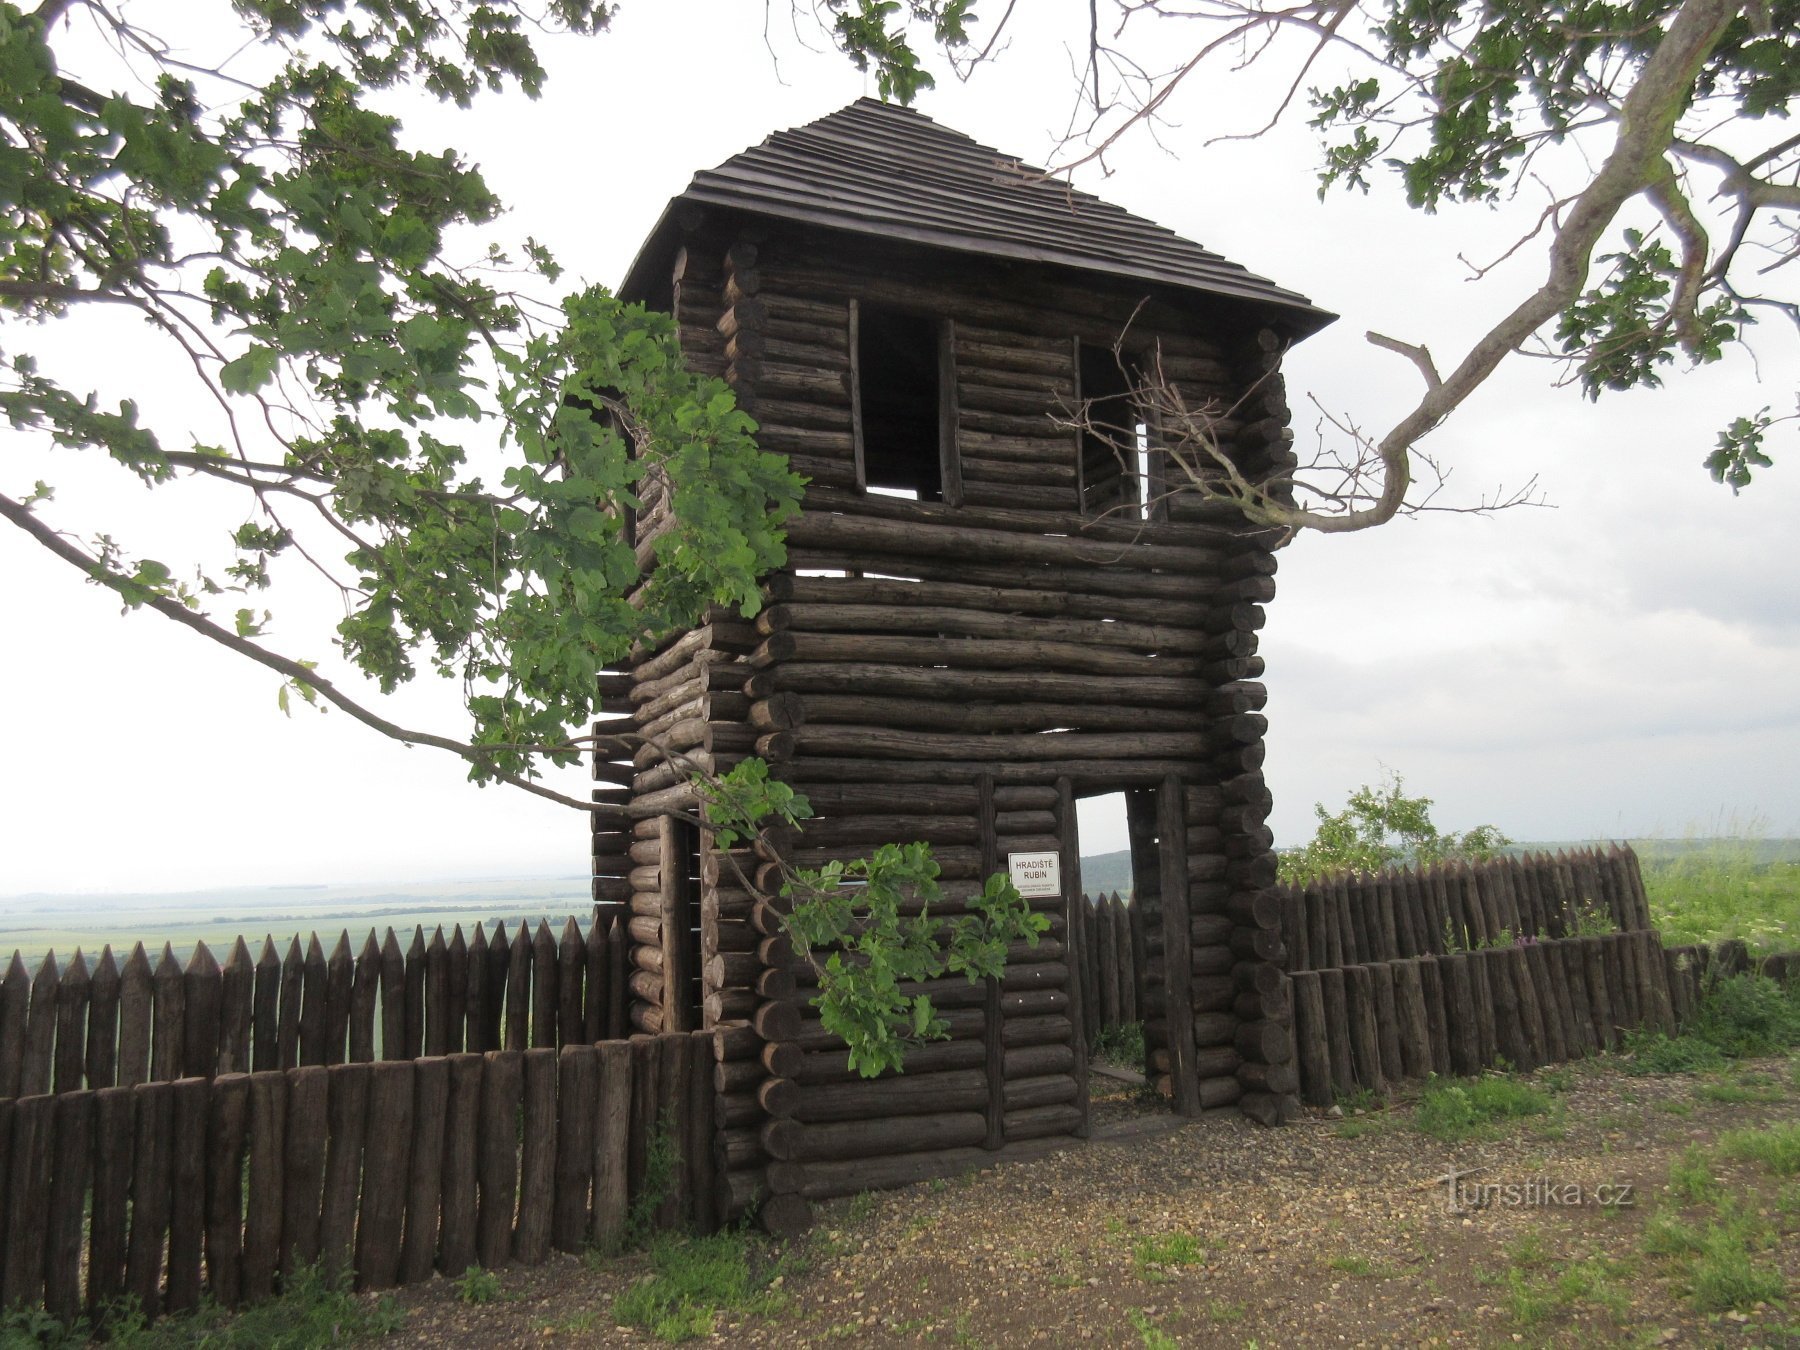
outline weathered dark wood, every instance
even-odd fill
[[[1188,888],[1181,781],[1172,775],[1163,779],[1157,803],[1157,825],[1160,862],[1165,1011],[1168,1019],[1173,1105],[1178,1114],[1193,1116],[1201,1111],[1197,1079],[1193,1065],[1195,1045],[1192,1035],[1190,920],[1185,902]]]
[[[184,1065],[183,1039],[185,1022],[185,991],[180,964],[175,959],[170,944],[166,943],[153,975],[154,1023],[154,1039],[152,1048],[151,1077],[157,1081],[171,1081],[182,1076]]]
[[[1371,962],[1368,967],[1373,990],[1383,1077],[1392,1084],[1406,1077],[1404,1057],[1401,1050],[1400,1023],[1395,987],[1395,961]]]
[[[98,1326],[107,1309],[124,1295],[136,1122],[134,1093],[132,1087],[104,1087],[94,1094],[93,1185],[87,1253],[87,1307],[90,1320]],[[0,1145],[0,1176],[7,1176],[4,1145]],[[4,1205],[0,1205],[0,1225],[4,1224]],[[8,1127],[0,1118],[0,1136]]]
[[[118,1022],[121,983],[120,974],[110,946],[106,944],[91,976],[85,1057],[86,1083],[91,1088],[111,1087],[116,1083]],[[0,1035],[4,1035],[4,1027],[0,1025]]]
[[[401,1257],[406,1199],[410,1186],[416,1091],[414,1062],[383,1061],[369,1066],[367,1122],[359,1216],[357,1224],[355,1267],[359,1289],[376,1290],[390,1288],[397,1282]]]
[[[517,1118],[523,1091],[523,1053],[516,1050],[486,1052],[481,1084],[478,1153],[479,1208],[477,1252],[481,1266],[497,1270],[510,1261],[518,1180],[519,1143]]]
[[[141,942],[135,944],[121,971],[119,1013],[119,1042],[117,1079],[120,1086],[135,1086],[150,1079],[152,1029],[154,1020],[153,1003],[153,980],[147,955]],[[0,1042],[0,1099],[8,1095],[7,1047]],[[16,1067],[10,1085],[16,1089]],[[0,985],[0,1000],[7,996]],[[6,982],[11,983],[10,971]]]
[[[218,1057],[218,1073],[248,1073],[252,1066],[252,1025],[255,971],[246,943],[241,936],[236,939],[220,976],[220,1035]]]
[[[189,1311],[199,1305],[202,1286],[202,1261],[205,1231],[207,1176],[207,1124],[211,1083],[203,1078],[187,1077],[172,1083],[172,1120],[170,1138],[171,1186],[166,1307],[172,1313]]]
[[[163,1310],[162,1281],[165,1242],[172,1204],[171,1139],[173,1127],[173,1087],[165,1082],[145,1082],[132,1087],[134,1111],[130,1231],[126,1262],[125,1290],[145,1316],[154,1319]],[[15,1127],[15,1158],[17,1151],[17,1133]]]
[[[597,905],[584,942],[582,1011],[583,1029],[580,1042],[590,1045],[607,1037],[606,1017],[609,998],[608,983],[609,967],[603,908]]]
[[[558,946],[556,986],[557,996],[557,1044],[580,1044],[584,1038],[583,976],[585,964],[585,948],[578,923],[571,914],[565,923]]]
[[[1342,1022],[1335,1025],[1328,1022],[1321,979],[1318,972],[1295,972],[1293,976],[1294,1033],[1301,1092],[1307,1104],[1324,1107],[1331,1105],[1334,1095],[1332,1072],[1331,1039],[1334,1032],[1341,1037],[1344,1030]]]
[[[399,1283],[414,1284],[429,1278],[437,1259],[451,1073],[448,1057],[426,1057],[412,1064],[414,1089],[413,1126],[405,1190],[404,1234],[396,1273]]]
[[[330,1071],[323,1066],[306,1066],[283,1073],[288,1085],[282,1177],[281,1231],[278,1266],[284,1280],[320,1259],[324,1186],[330,1134]]]
[[[623,1240],[629,1207],[630,1151],[634,1058],[629,1044],[614,1039],[598,1046],[598,1101],[594,1133],[593,1196],[591,1238],[604,1251],[616,1250]]]
[[[302,966],[302,994],[300,1010],[299,1037],[300,1062],[306,1064],[326,1064],[329,1035],[328,998],[329,973],[327,959],[316,932],[309,935]]]
[[[44,1271],[44,1307],[50,1316],[63,1323],[73,1323],[83,1310],[82,1283],[85,1211],[93,1158],[94,1093],[77,1089],[56,1097],[50,1162],[52,1173],[45,1230]]]
[[[450,1052],[452,1038],[452,1021],[460,1030],[463,1014],[461,1006],[453,1006],[450,995],[450,953],[441,925],[435,928],[425,952],[424,999],[425,1027],[422,1046],[424,1055],[440,1057]]]
[[[285,1185],[284,1178],[289,1097],[287,1076],[277,1071],[253,1073],[249,1081],[248,1163],[244,1190],[245,1206],[242,1257],[242,1296],[247,1303],[258,1303],[272,1296],[279,1264],[284,1214]]]
[[[242,1235],[243,1169],[248,1126],[250,1083],[248,1074],[220,1074],[211,1084],[206,1143],[205,1198],[206,1263],[209,1295],[227,1307],[242,1301]]]
[[[53,1091],[53,1081],[58,994],[61,972],[53,951],[47,953],[31,981],[28,1016],[25,1028],[19,1091],[20,1096],[44,1095]]]
[[[385,1060],[399,1059],[405,1056],[407,987],[405,958],[394,930],[390,927],[383,938],[380,953],[381,1044],[379,1049],[380,1057]]]
[[[447,1276],[458,1277],[478,1261],[479,1204],[480,1112],[486,1061],[482,1053],[467,1052],[449,1057],[449,1082],[444,1134],[438,1269]],[[471,942],[471,956],[473,961],[476,944]],[[472,969],[471,989],[475,982]]]
[[[184,989],[183,1060],[185,1077],[210,1077],[216,1072],[220,1046],[221,1004],[220,968],[204,942],[197,942],[183,975]]]
[[[329,1067],[328,1143],[320,1217],[320,1262],[325,1272],[333,1278],[353,1270],[354,1242],[368,1122],[369,1088],[375,1065],[342,1064]]]
[[[594,1162],[594,1131],[598,1100],[599,1051],[593,1046],[567,1042],[561,1049],[558,1065],[554,1193],[551,1240],[558,1251],[579,1252],[586,1243]]]
[[[27,1034],[29,1013],[30,981],[20,952],[15,950],[0,982],[0,1102],[18,1097]]]
[[[68,967],[63,970],[55,988],[53,1076],[53,1091],[59,1094],[81,1090],[85,1070],[87,1013],[91,995],[91,979],[84,956],[78,947]]]
[[[532,983],[531,1047],[538,1049],[554,1049],[557,1043],[560,1000],[558,988],[559,960],[556,942],[549,930],[547,921],[540,920],[531,943]]]
[[[1397,1036],[1403,1076],[1422,1080],[1433,1072],[1431,1029],[1427,1011],[1424,983],[1417,958],[1392,963],[1391,969],[1397,1021]]]
[[[658,1110],[660,1099],[660,1057],[655,1037],[632,1039],[629,1043],[631,1059],[631,1097],[627,1175],[630,1200],[635,1204],[643,1194],[649,1174],[650,1145],[658,1127]],[[790,1006],[788,1012],[797,1014]]]
[[[254,969],[252,1020],[252,1068],[256,1073],[280,1069],[279,1035],[281,963],[271,935],[266,935]]]
[[[304,958],[298,935],[294,934],[282,961],[279,985],[279,1003],[277,1033],[278,1066],[284,1070],[300,1065],[300,1022],[303,998],[304,972]]]
[[[354,963],[347,1033],[347,1057],[349,1062],[362,1063],[372,1062],[376,1057],[375,1035],[377,1015],[380,1004],[380,987],[382,968],[381,949],[372,928],[368,933]]]
[[[1350,1046],[1357,1085],[1371,1092],[1384,1093],[1387,1085],[1383,1071],[1377,1006],[1373,979],[1369,965],[1359,963],[1343,967]]]
[[[461,1053],[465,1048],[466,1029],[469,1021],[469,949],[462,927],[459,923],[454,926],[452,936],[447,947],[445,985],[445,1040],[443,1054]]]
[[[466,1010],[463,1047],[465,1052],[474,1053],[494,1048],[489,1035],[489,1024],[495,1017],[489,1006],[489,986],[488,973],[490,956],[484,924],[477,922],[468,944],[468,966],[465,981]]]
[[[653,1221],[658,1231],[671,1231],[683,1225],[690,1210],[691,1196],[691,1179],[688,1174],[689,1156],[685,1147],[685,1111],[688,1079],[694,1076],[694,1044],[690,1034],[665,1034],[658,1039],[657,1133],[671,1167],[663,1182],[660,1204],[656,1208]]]
[[[608,993],[606,1031],[606,1039],[617,1040],[627,1035],[628,1025],[627,1016],[628,990],[626,978],[627,944],[622,917],[616,914],[612,919],[607,933],[607,985]]]
[[[557,1053],[553,1048],[537,1047],[523,1055],[523,1102],[518,1213],[513,1245],[514,1258],[527,1265],[541,1263],[550,1252],[555,1194],[555,1168],[558,1139],[557,1118]]]
[[[41,1093],[5,1103],[0,1110],[0,1130],[11,1126],[6,1136],[6,1195],[0,1209],[0,1308],[37,1305],[42,1297],[50,1183],[50,1165],[56,1097]]]
[[[711,1031],[691,1032],[691,1055],[682,1113],[685,1126],[683,1143],[689,1184],[691,1221],[703,1233],[712,1232],[717,1222],[719,1197],[713,1150],[715,1131],[715,1098],[705,1070],[717,1050],[717,1034]]]
[[[325,1064],[345,1062],[347,1038],[352,1013],[354,962],[347,929],[342,931],[328,959],[326,973],[325,1040]]]
[[[399,1055],[384,1058],[416,1059],[423,1053],[426,1028],[427,956],[422,925],[415,925],[415,930],[404,959],[403,1004],[404,1008],[403,1045]]]
[[[528,920],[521,919],[515,932],[506,969],[505,1010],[505,1050],[521,1052],[530,1047],[531,988],[533,968],[532,936]]]

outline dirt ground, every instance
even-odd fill
[[[736,1346],[870,1345],[1239,1347],[1565,1344],[1743,1346],[1800,1345],[1800,1184],[1710,1148],[1723,1130],[1800,1121],[1800,1062],[1766,1059],[1709,1077],[1636,1078],[1588,1065],[1540,1073],[1554,1111],[1507,1124],[1497,1138],[1444,1145],[1414,1127],[1411,1105],[1337,1118],[1313,1112],[1300,1124],[1273,1131],[1227,1117],[1178,1125],[1122,1087],[1096,1109],[1096,1119],[1135,1136],[1092,1143],[957,1179],[822,1205],[814,1232],[787,1251],[775,1312],[720,1319],[711,1342]],[[647,1270],[642,1256],[590,1266],[561,1256],[542,1268],[501,1272],[499,1298],[471,1305],[444,1279],[406,1293],[407,1326],[394,1342],[419,1346],[649,1345],[647,1333],[614,1326],[612,1299]],[[1687,1261],[1645,1251],[1646,1228],[1660,1209],[1704,1228],[1712,1212],[1669,1191],[1670,1166],[1706,1156],[1720,1193],[1736,1194],[1777,1236],[1753,1261],[1782,1273],[1788,1297],[1738,1312],[1700,1313],[1686,1294]]]

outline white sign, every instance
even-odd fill
[[[1061,896],[1060,853],[1052,851],[1045,852],[1008,853],[1010,880],[1023,898]]]

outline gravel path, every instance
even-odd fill
[[[1700,1316],[1681,1295],[1678,1262],[1640,1255],[1642,1229],[1663,1195],[1671,1159],[1729,1127],[1800,1120],[1795,1068],[1779,1059],[1742,1067],[1725,1082],[1749,1082],[1752,1101],[1721,1101],[1720,1079],[1635,1079],[1585,1066],[1543,1076],[1556,1091],[1557,1113],[1525,1120],[1489,1142],[1442,1145],[1412,1127],[1409,1107],[1343,1120],[1317,1115],[1278,1131],[1225,1117],[1179,1125],[1123,1090],[1097,1107],[1096,1120],[1145,1120],[1137,1137],[1089,1144],[965,1177],[823,1206],[816,1230],[792,1252],[805,1266],[782,1276],[779,1312],[720,1324],[712,1343],[753,1346],[872,1345],[1059,1346],[1068,1344],[1237,1347],[1538,1344],[1800,1344],[1800,1313],[1769,1305],[1745,1314]],[[561,1257],[538,1270],[502,1273],[503,1300],[472,1307],[444,1280],[408,1293],[404,1345],[648,1345],[647,1335],[612,1325],[611,1299],[645,1271],[641,1257],[597,1266]],[[1757,1258],[1784,1271],[1790,1293],[1800,1288],[1800,1191],[1747,1164],[1721,1169],[1720,1178],[1750,1196],[1782,1233],[1777,1247]],[[1444,1177],[1455,1171],[1463,1188],[1512,1185],[1522,1205],[1501,1191],[1487,1207],[1453,1208]],[[1556,1289],[1596,1278],[1591,1297],[1556,1298]],[[1533,1314],[1528,1295],[1548,1297],[1551,1310]]]

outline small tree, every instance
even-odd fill
[[[1374,871],[1396,866],[1491,858],[1512,841],[1492,825],[1480,825],[1461,834],[1440,832],[1428,817],[1432,799],[1405,796],[1401,775],[1389,770],[1378,787],[1363,785],[1350,795],[1345,809],[1330,814],[1322,803],[1314,803],[1318,826],[1314,838],[1301,849],[1280,855],[1280,875],[1284,881],[1301,883],[1331,872],[1347,870]]]

